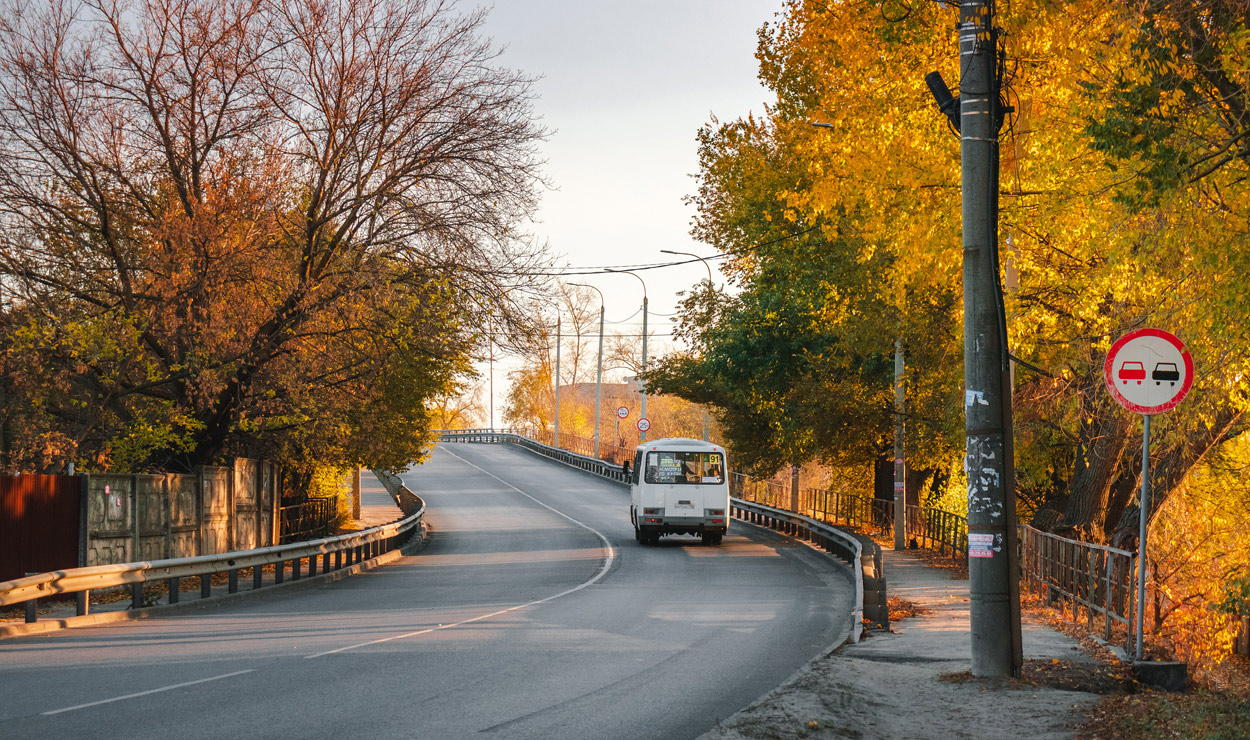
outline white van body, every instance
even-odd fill
[[[644,544],[654,544],[664,534],[692,534],[701,537],[705,545],[718,545],[726,532],[729,519],[729,479],[725,449],[721,446],[690,438],[666,438],[643,443],[636,447],[631,480],[631,519],[637,540]]]

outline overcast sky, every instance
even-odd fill
[[[710,256],[715,251],[689,237],[692,210],[681,201],[695,189],[691,175],[697,170],[696,132],[714,114],[723,121],[762,111],[767,92],[758,83],[755,55],[758,29],[781,8],[780,0],[496,0],[491,4],[468,0],[465,7],[492,6],[484,31],[505,48],[501,63],[538,76],[536,111],[554,133],[543,149],[549,177],[556,189],[546,193],[534,232],[571,266],[586,267],[650,264],[676,258],[659,253],[664,248]],[[654,331],[667,335],[669,319],[658,315],[674,313],[676,294],[706,278],[707,269],[699,263],[643,272],[648,293]],[[571,279],[596,285],[606,296],[607,322],[623,322],[640,307],[642,286],[629,276],[598,275]],[[499,424],[503,382],[496,367],[496,419]]]

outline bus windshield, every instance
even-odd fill
[[[647,451],[646,461],[645,482],[653,484],[724,484],[724,467],[722,454],[718,452],[696,452],[664,451]]]

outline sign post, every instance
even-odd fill
[[[1164,330],[1145,328],[1129,332],[1116,341],[1108,352],[1104,367],[1104,380],[1113,398],[1127,410],[1141,414],[1143,418],[1143,448],[1139,529],[1135,634],[1136,638],[1135,655],[1138,661],[1143,660],[1146,543],[1149,512],[1149,475],[1150,419],[1152,415],[1165,412],[1179,404],[1189,392],[1193,379],[1193,359],[1182,341]]]
[[[623,446],[623,441],[620,435],[619,428],[620,421],[627,418],[629,415],[629,409],[625,406],[620,406],[616,411],[617,420],[615,428],[616,442],[617,446],[619,447]]]

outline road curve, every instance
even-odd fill
[[[393,564],[317,588],[264,596],[180,615],[113,626],[70,630],[0,641],[0,736],[70,738],[125,734],[129,738],[340,738],[346,735],[376,738],[693,738],[764,693],[846,632],[850,598],[849,582],[820,555],[770,532],[735,523],[721,548],[702,547],[694,538],[667,538],[654,548],[633,542],[626,491],[514,447],[501,445],[445,445],[403,478],[428,504],[429,539],[424,549]]]

